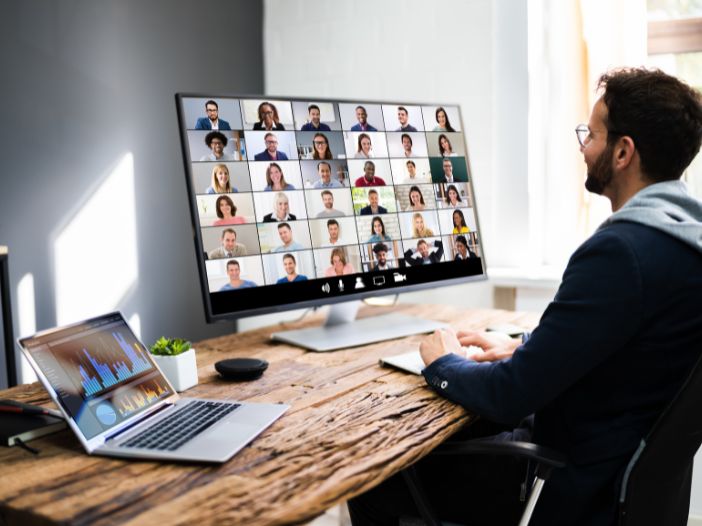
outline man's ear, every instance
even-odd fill
[[[636,151],[635,143],[631,137],[627,136],[621,136],[617,142],[615,148],[615,156],[614,154],[615,165],[620,168],[627,168],[630,164]]]

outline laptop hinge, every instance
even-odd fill
[[[106,443],[131,430],[138,425],[144,423],[145,419],[143,418],[132,423],[110,435],[106,436],[104,443]],[[167,403],[156,409],[152,412],[147,415],[149,419],[154,416],[174,406],[174,403]]]

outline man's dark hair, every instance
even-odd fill
[[[205,107],[206,109],[208,105],[214,105],[218,110],[218,103],[213,100],[209,100],[205,103]]]
[[[650,70],[643,68],[625,68],[606,73],[598,79],[598,87],[604,90],[602,99],[607,108],[605,123],[608,131],[608,145],[612,145],[621,136],[631,136],[641,160],[641,170],[648,179],[656,182],[678,179],[699,151],[702,140],[702,99],[700,93],[681,81],[659,70]]]
[[[360,105],[356,107],[355,110],[361,109],[365,112],[367,113],[367,111],[364,106]]]
[[[325,161],[322,161],[317,164],[317,170],[318,172],[321,166],[322,165],[326,165],[330,170],[331,172],[331,167],[330,163],[329,163]]]
[[[401,136],[401,141],[404,141],[405,136],[409,141],[410,145],[413,145],[412,139],[410,135],[406,133],[403,133]]]
[[[296,260],[292,253],[287,253],[283,256],[283,260],[287,259],[291,259],[295,264],[296,262]]]
[[[378,243],[372,248],[373,252],[377,254],[381,252],[388,252],[388,246],[383,243]]]
[[[373,189],[371,189],[369,190],[367,195],[370,196],[372,194],[376,194],[376,195],[378,194],[377,190]]]
[[[403,106],[398,106],[398,112],[401,111],[402,111],[408,114],[408,113],[407,109]]]
[[[310,104],[308,107],[308,113],[313,109],[315,109],[321,112],[321,111],[318,105],[314,104]]]
[[[290,224],[286,222],[283,222],[279,224],[277,228],[278,228],[279,231],[282,228],[287,228],[291,230]]]
[[[331,225],[339,225],[338,221],[335,219],[329,219],[327,222],[327,227],[329,227]]]
[[[227,228],[223,230],[221,235],[221,239],[223,239],[226,234],[229,233],[234,234],[236,238],[236,232],[234,229],[230,228]]]
[[[406,163],[406,165],[410,165],[410,164],[416,167],[416,165],[414,161],[410,160],[409,159]]]
[[[331,195],[333,198],[333,193],[329,190],[323,190],[321,193],[322,197],[323,196],[326,194]]]
[[[240,268],[240,263],[236,260],[233,259],[228,261],[227,260],[226,267],[228,270],[229,266],[236,266]]]
[[[209,148],[213,139],[219,139],[222,143],[225,148],[228,142],[227,136],[218,131],[210,131],[205,137],[205,143]]]

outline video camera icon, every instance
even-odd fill
[[[398,272],[394,272],[393,275],[394,282],[399,283],[397,282],[407,281],[407,277],[406,274],[402,274]]]

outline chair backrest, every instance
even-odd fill
[[[688,519],[693,459],[702,442],[702,358],[700,358],[674,399],[658,419],[630,463],[623,481],[620,504],[620,525],[663,524],[667,526],[686,525]]]

